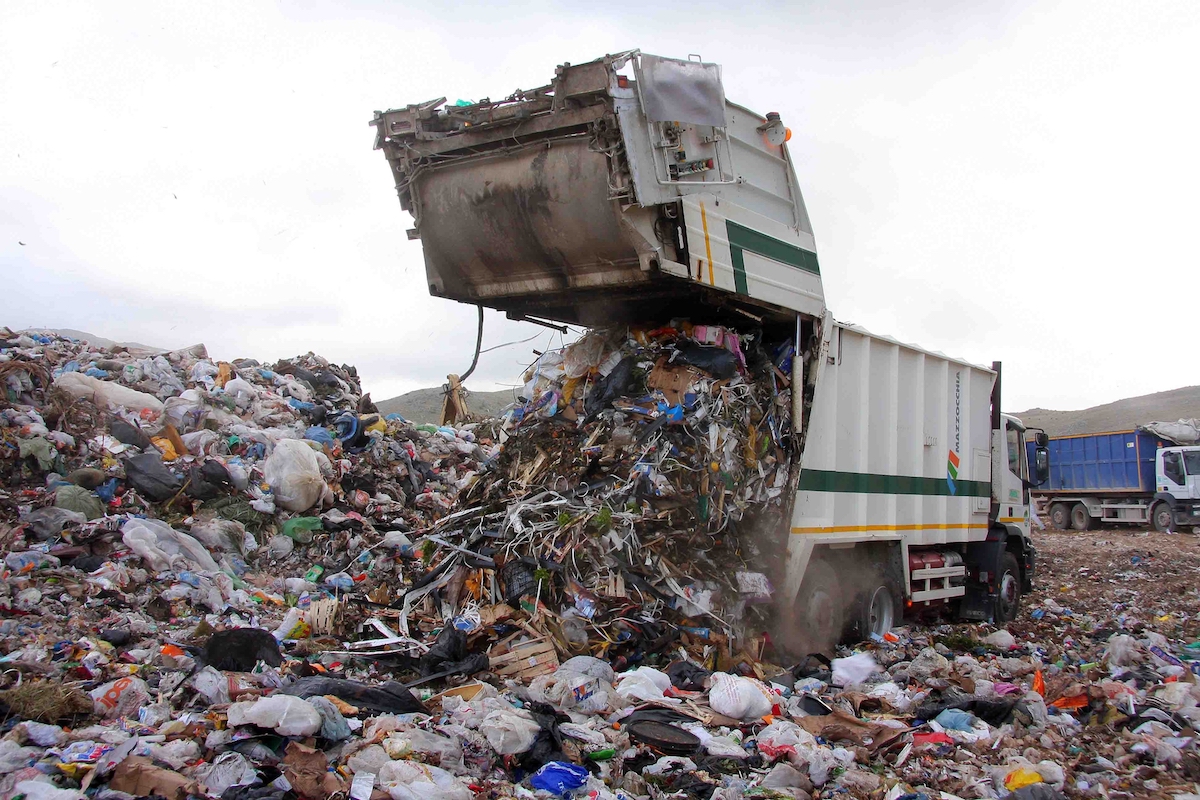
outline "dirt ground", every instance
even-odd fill
[[[1080,533],[1067,531],[1035,531],[1034,539],[1038,552],[1034,590],[1023,602],[1023,612],[1016,626],[1031,625],[1035,630],[1049,625],[1059,631],[1062,621],[1039,622],[1031,619],[1028,611],[1050,600],[1071,610],[1075,618],[1092,617],[1100,631],[1114,632],[1117,625],[1131,632],[1147,627],[1173,639],[1196,640],[1200,635],[1200,535],[1189,533],[1160,533],[1142,529],[1116,527]],[[1086,619],[1076,625],[1066,624],[1067,632],[1084,634],[1089,641],[1100,637],[1086,630]]]

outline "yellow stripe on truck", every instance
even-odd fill
[[[816,534],[839,533],[876,532],[888,532],[934,530],[971,530],[980,529],[985,530],[989,527],[987,523],[967,523],[961,524],[947,523],[943,524],[880,525],[797,527],[791,528],[791,534]]]
[[[710,238],[705,206],[703,202],[699,202],[705,241],[710,285],[715,286],[713,263]]]
[[[1003,518],[999,518],[997,522],[1004,523],[1010,523],[1017,524],[1022,523],[1026,520],[1022,517],[1005,517]]]

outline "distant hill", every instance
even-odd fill
[[[119,342],[86,332],[67,328],[28,328],[23,332],[50,333],[84,341],[98,348],[105,349],[115,346],[121,346],[133,351],[147,351],[157,353],[165,352],[165,348],[153,347],[135,342]]]
[[[1050,436],[1059,436],[1129,430],[1152,421],[1173,421],[1190,418],[1200,418],[1200,386],[1191,386],[1122,400],[1077,411],[1065,411],[1036,408],[1015,415],[1027,426],[1043,428]]]
[[[419,423],[437,423],[440,419],[443,397],[442,389],[438,387],[415,390],[396,397],[375,402],[382,414],[398,413],[406,419]],[[495,392],[468,392],[467,400],[468,408],[472,414],[482,416],[494,416],[516,400],[516,390],[509,389]]]

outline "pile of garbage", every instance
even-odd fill
[[[68,800],[81,797],[459,799],[486,797],[899,798],[1186,796],[1200,776],[1193,731],[1200,695],[1181,644],[1134,625],[1107,630],[1108,616],[1090,620],[1091,644],[1053,649],[1066,610],[1044,601],[1010,631],[981,626],[901,628],[852,650],[795,659],[767,636],[782,518],[795,480],[791,388],[793,341],[766,341],[761,333],[679,322],[657,329],[599,330],[531,365],[521,403],[496,420],[453,427],[420,426],[377,413],[354,371],[311,354],[270,364],[215,361],[200,346],[166,354],[102,348],[54,334],[0,332],[0,540],[5,566],[0,594],[0,796]]]

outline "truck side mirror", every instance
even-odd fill
[[[1039,430],[1034,433],[1035,444],[1040,448],[1047,448],[1049,441],[1049,437],[1047,433]]]
[[[1048,448],[1042,444],[1038,444],[1035,450],[1034,467],[1034,475],[1035,479],[1032,485],[1039,486],[1043,485],[1049,480],[1049,461]],[[1045,437],[1044,433],[1041,437]]]

